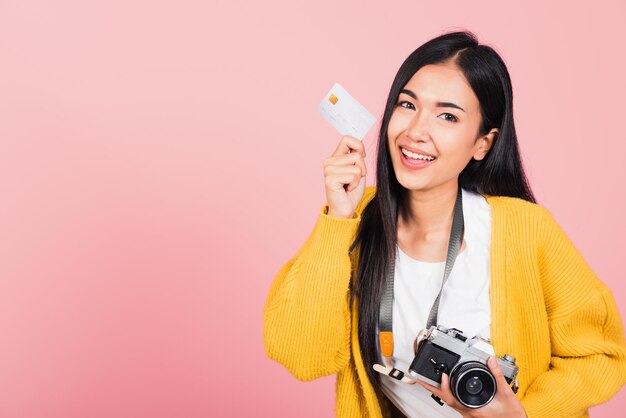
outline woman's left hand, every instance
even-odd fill
[[[449,378],[447,374],[442,374],[441,389],[435,387],[418,379],[417,382],[432,393],[437,396],[449,406],[461,413],[464,418],[495,418],[499,417],[508,418],[525,418],[527,417],[522,405],[505,379],[503,374],[495,358],[491,355],[487,364],[496,380],[496,394],[493,400],[483,407],[474,409],[465,407],[457,401],[450,389],[449,382]]]

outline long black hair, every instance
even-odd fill
[[[359,317],[358,334],[363,360],[370,380],[376,390],[380,390],[379,375],[371,368],[378,360],[377,324],[379,317],[379,306],[388,275],[394,269],[397,240],[397,226],[398,210],[406,210],[406,189],[397,181],[390,156],[387,134],[388,125],[401,90],[416,72],[425,65],[451,62],[459,67],[476,95],[480,104],[482,120],[478,135],[483,136],[493,128],[499,128],[499,133],[487,155],[481,160],[472,159],[459,175],[459,187],[481,194],[517,197],[532,202],[536,202],[522,167],[513,117],[513,97],[510,76],[503,61],[495,50],[488,46],[479,44],[474,34],[466,31],[446,33],[427,42],[411,53],[401,66],[392,84],[387,101],[379,134],[377,164],[377,187],[376,194],[363,211],[359,228],[351,250],[358,247],[359,261],[352,296],[357,298]]]

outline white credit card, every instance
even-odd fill
[[[343,135],[350,135],[360,140],[364,137],[376,121],[375,117],[357,101],[339,84],[335,83],[334,85],[318,107],[319,113],[334,127]]]

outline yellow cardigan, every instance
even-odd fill
[[[490,255],[491,340],[497,355],[512,354],[520,368],[518,396],[529,418],[588,417],[588,407],[609,400],[626,381],[626,347],[620,314],[610,291],[596,276],[548,210],[536,204],[516,198],[485,195],[492,213],[492,233]],[[381,403],[366,375],[359,346],[356,303],[349,307],[349,287],[356,274],[358,250],[349,255],[348,250],[355,237],[363,209],[375,194],[375,187],[368,187],[352,219],[338,219],[327,215],[328,206],[323,207],[312,233],[294,257],[282,267],[271,286],[264,310],[264,342],[267,356],[283,365],[298,379],[306,381],[337,373],[335,413],[337,417],[381,417],[389,415],[386,401]]]

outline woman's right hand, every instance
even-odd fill
[[[328,206],[328,216],[347,219],[352,218],[358,204],[364,195],[366,175],[366,166],[364,158],[366,154],[363,143],[359,140],[349,135],[344,135],[341,139],[335,152],[328,158],[324,162],[325,189]]]

